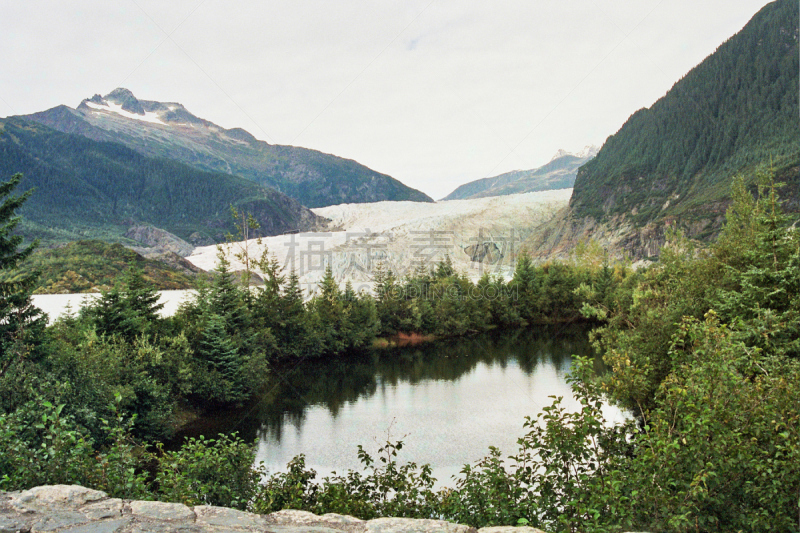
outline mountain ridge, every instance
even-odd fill
[[[491,177],[479,179],[462,185],[441,200],[469,199],[539,191],[572,188],[578,168],[595,156],[599,149],[594,146],[587,146],[576,154],[559,149],[549,162],[537,168],[528,170],[517,170]]]
[[[104,96],[97,94],[82,101],[75,109],[63,105],[22,117],[66,133],[79,134],[97,141],[119,142],[147,156],[172,159],[205,171],[226,173],[240,176],[288,195],[307,207],[389,200],[433,201],[427,195],[403,184],[390,176],[372,170],[352,160],[306,148],[271,144],[259,140],[242,128],[225,129],[188,111],[181,103],[138,100],[129,89],[118,88]]]

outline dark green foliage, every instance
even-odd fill
[[[733,207],[748,217],[734,217],[726,228],[726,233],[734,233],[723,241],[723,245],[744,244],[740,257],[726,265],[723,281],[717,293],[712,299],[712,305],[727,322],[739,322],[739,329],[750,331],[750,337],[745,340],[749,346],[757,346],[769,354],[777,353],[796,358],[800,357],[800,239],[795,228],[789,229],[789,218],[782,214],[781,203],[778,199],[775,185],[768,176],[762,176],[759,193],[760,200],[755,201],[746,192],[741,181],[736,183],[736,197],[742,199]],[[747,241],[742,242],[742,236],[747,236]]]
[[[629,287],[632,297],[616,298],[602,305],[587,305],[585,311],[608,317],[608,324],[594,334],[612,371],[601,382],[613,399],[636,412],[640,429],[631,434],[632,455],[623,454],[610,460],[615,473],[614,497],[626,503],[618,520],[607,524],[652,531],[796,531],[800,474],[796,461],[800,448],[800,421],[797,410],[800,376],[797,354],[797,330],[798,236],[780,213],[780,205],[770,180],[763,177],[758,199],[754,199],[739,180],[733,191],[734,204],[728,209],[728,221],[719,240],[706,251],[698,250],[677,234],[662,253],[660,262]]]
[[[484,274],[476,285],[477,293],[483,295],[481,303],[487,316],[487,322],[501,328],[509,328],[520,327],[524,322],[520,316],[517,307],[514,306],[514,300],[518,295],[513,286],[508,285],[499,277],[492,278],[488,274]]]
[[[316,341],[311,323],[308,319],[307,312],[297,274],[293,272],[288,277],[286,286],[280,297],[278,307],[280,315],[277,324],[273,325],[282,353],[287,357],[303,357],[316,356],[322,352],[322,345]]]
[[[669,351],[679,324],[686,316],[701,320],[710,309],[715,309],[728,324],[736,324],[741,335],[752,332],[748,344],[765,350],[765,354],[796,355],[798,334],[797,328],[796,271],[798,240],[796,231],[787,228],[788,221],[780,216],[780,205],[767,177],[761,177],[765,185],[757,201],[744,189],[741,180],[734,188],[735,203],[728,210],[729,220],[716,244],[702,251],[680,234],[674,235],[662,251],[660,261],[633,286],[629,286],[629,295],[617,303],[612,314],[606,306],[589,306],[583,311],[609,317],[608,325],[597,331],[598,345],[605,353],[604,357],[613,370],[607,380],[608,389],[619,402],[638,413],[643,413],[652,407],[657,389],[675,365]]]
[[[93,323],[98,333],[110,336],[118,336],[128,341],[132,341],[141,335],[151,335],[157,330],[159,319],[158,312],[163,308],[163,304],[158,303],[159,296],[155,288],[146,281],[142,271],[135,268],[129,268],[119,283],[111,290],[102,292],[100,298],[81,310]]]
[[[242,359],[228,333],[225,320],[218,315],[212,314],[205,319],[205,326],[197,344],[196,355],[200,360],[207,364],[209,375],[207,381],[209,389],[197,391],[209,402],[234,403],[240,402],[248,397],[248,392],[244,387],[244,381]]]
[[[420,325],[415,322],[412,310],[403,294],[398,281],[391,269],[385,270],[383,265],[379,264],[373,274],[377,316],[380,320],[381,332],[387,335],[392,335],[402,332],[407,332],[419,329]],[[417,286],[421,289],[416,295],[425,295],[429,286],[429,282],[422,276]]]
[[[566,263],[550,262],[535,266],[527,255],[521,254],[517,262],[514,276],[507,286],[515,298],[514,305],[516,314],[530,324],[577,321],[582,319],[580,310],[584,300],[577,290],[582,284],[591,283],[594,278],[604,273],[600,270],[583,265],[571,265]]]
[[[13,232],[21,220],[16,214],[29,197],[30,192],[17,196],[11,195],[22,179],[22,175],[14,174],[9,181],[0,183],[0,280],[0,355],[0,407],[11,409],[14,404],[20,404],[32,398],[28,388],[37,378],[38,371],[34,365],[43,355],[39,349],[47,319],[39,309],[33,306],[30,298],[38,273],[32,270],[20,271],[19,266],[32,253],[37,243],[32,243],[21,249],[22,237]]]
[[[110,444],[98,455],[91,439],[69,417],[63,414],[64,405],[55,406],[47,401],[39,405],[29,404],[9,415],[0,415],[0,444],[5,452],[0,457],[0,490],[19,490],[39,485],[54,484],[79,484],[104,490],[114,497],[135,499],[147,497],[146,475],[141,474],[139,451],[130,440],[128,432],[130,428],[123,423],[121,417],[115,420],[113,426],[103,420],[105,430]]]
[[[571,204],[577,215],[607,218],[624,214],[640,224],[662,218],[679,216],[681,223],[688,224],[691,217],[703,218],[722,214],[729,195],[728,179],[737,173],[750,172],[759,165],[773,165],[794,184],[790,193],[797,211],[798,164],[800,160],[800,122],[798,118],[798,4],[792,0],[778,0],[763,7],[745,27],[674,85],[672,89],[649,109],[642,109],[631,116],[616,135],[609,137],[597,156],[578,171]]]
[[[87,323],[61,321],[51,328],[46,348],[50,355],[46,363],[47,372],[60,386],[44,392],[53,401],[66,404],[68,413],[98,441],[103,438],[101,420],[112,416],[108,409],[117,394],[121,397],[118,407],[122,415],[129,417],[136,415],[133,431],[139,438],[162,439],[172,436],[171,419],[176,403],[191,391],[196,371],[193,367],[191,354],[185,340],[180,337],[159,339],[155,341],[142,337],[130,342],[123,337],[98,336]]]
[[[320,514],[332,512],[354,516],[364,519],[386,516],[429,518],[437,514],[437,496],[433,490],[434,479],[428,465],[418,466],[414,463],[398,464],[396,458],[403,445],[402,441],[385,443],[378,451],[377,459],[373,457],[360,446],[357,453],[366,473],[350,471],[343,475],[333,475],[316,483],[316,471],[305,467],[304,456],[299,456],[289,463],[287,472],[273,475],[259,489],[253,502],[253,510],[260,513],[268,513],[283,509],[297,509],[306,510]]]
[[[194,505],[216,505],[245,509],[255,493],[262,471],[253,468],[254,448],[234,435],[210,439],[190,439],[177,451],[163,451],[159,445],[156,455],[135,444],[130,435],[130,424],[117,415],[112,424],[102,421],[108,445],[98,447],[70,417],[63,414],[64,405],[54,406],[47,401],[40,405],[30,405],[10,415],[0,415],[0,444],[7,453],[0,454],[0,490],[22,490],[35,486],[54,484],[77,484],[105,491],[112,497],[131,499],[157,499]],[[152,477],[144,467],[154,470]]]
[[[346,302],[332,273],[331,266],[327,266],[322,280],[318,283],[318,294],[310,301],[310,316],[317,338],[323,347],[323,351],[334,354],[343,352],[347,346],[352,326],[347,315],[345,306]]]
[[[796,361],[783,361],[780,366],[770,365],[768,372],[759,361],[764,355],[735,339],[738,333],[721,324],[714,312],[709,312],[704,322],[688,318],[681,324],[670,351],[676,366],[659,389],[657,407],[644,417],[645,429],[633,441],[637,454],[633,460],[616,459],[624,494],[629,495],[629,517],[636,526],[647,530],[697,531],[796,531],[798,526],[800,479],[800,422],[797,409],[800,369]]]
[[[158,458],[158,472],[154,479],[159,493],[159,499],[172,502],[180,502],[190,506],[201,505],[209,505],[230,507],[245,510],[256,491],[263,471],[253,468],[255,453],[254,446],[244,442],[235,434],[229,436],[221,435],[215,439],[196,438],[188,439],[179,450],[162,452]]]
[[[229,217],[229,206],[234,205],[254,215],[265,234],[276,234],[308,226],[317,218],[295,201],[273,190],[261,187],[250,181],[225,174],[205,172],[171,160],[146,157],[120,144],[94,141],[78,135],[61,133],[39,124],[18,118],[0,120],[0,173],[25,172],[20,185],[25,189],[36,187],[37,193],[22,210],[26,220],[21,229],[26,237],[40,237],[44,240],[58,242],[90,238],[119,241],[127,228],[126,221],[144,222],[169,231],[191,242],[194,232],[221,243],[225,234],[234,229]]]
[[[220,249],[218,266],[209,280],[201,283],[193,302],[183,306],[174,319],[177,328],[184,332],[194,352],[197,365],[196,384],[193,388],[193,399],[201,405],[238,404],[249,398],[265,384],[268,374],[268,362],[276,353],[275,339],[268,328],[263,327],[253,309],[254,298],[250,292],[236,284],[224,254]]]
[[[585,320],[580,310],[586,298],[577,292],[580,285],[591,281],[598,275],[599,269],[578,262],[535,265],[527,254],[520,254],[513,279],[507,283],[500,278],[492,278],[486,274],[475,284],[462,274],[455,273],[450,262],[446,259],[433,267],[430,272],[419,269],[403,280],[398,280],[390,270],[386,271],[379,265],[374,273],[375,291],[375,304],[380,322],[380,334],[388,336],[404,333],[432,334],[443,337],[464,335],[498,327],[509,328],[524,325],[559,323]],[[609,291],[630,273],[624,270],[610,282]]]

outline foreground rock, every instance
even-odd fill
[[[511,533],[544,533],[537,529],[525,527],[496,527],[477,530],[471,527],[437,520],[424,520],[401,518],[381,518],[365,521],[353,517],[335,514],[316,515],[305,511],[285,510],[267,515],[259,515],[221,507],[207,506],[190,507],[174,503],[123,500],[109,497],[103,492],[77,486],[55,485],[38,487],[20,492],[0,493],[0,533],[37,532],[101,533],[200,532],[348,533]]]

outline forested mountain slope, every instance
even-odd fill
[[[537,258],[567,257],[582,241],[595,240],[616,255],[624,254],[637,259],[657,257],[670,230],[680,229],[693,239],[712,240],[723,226],[734,177],[741,176],[751,192],[755,192],[759,173],[772,174],[776,182],[786,183],[780,194],[785,208],[795,219],[800,208],[800,127],[798,57],[798,4],[791,0],[779,0],[763,7],[744,27],[674,85],[670,91],[649,108],[636,111],[615,134],[609,137],[595,158],[579,168],[569,208],[557,214],[551,222],[524,245]]]
[[[96,141],[79,135],[61,133],[43,125],[17,117],[0,120],[0,175],[7,178],[20,171],[24,175],[19,190],[37,189],[21,210],[23,216],[22,231],[28,238],[38,237],[47,242],[95,238],[119,240],[130,224],[146,223],[166,230],[192,243],[220,242],[228,231],[234,231],[230,205],[253,214],[261,226],[262,234],[273,235],[299,229],[307,231],[323,221],[292,198],[244,179],[225,174],[205,172],[171,160],[146,157],[122,144]]]
[[[95,140],[119,142],[145,155],[173,159],[205,171],[233,174],[276,189],[310,207],[389,200],[432,201],[427,195],[403,184],[390,176],[376,172],[354,161],[300,147],[274,145],[258,140],[241,128],[226,129],[193,115],[180,103],[139,100],[127,89],[119,88],[104,96],[97,95],[84,100],[75,110],[63,105],[25,117],[63,132],[76,133]]]
[[[789,200],[789,209],[797,209],[800,150],[800,116],[798,110],[798,3],[794,0],[778,0],[762,8],[742,30],[724,43],[711,55],[677,82],[669,92],[649,108],[635,112],[616,134],[609,137],[596,157],[581,168],[577,175],[571,205],[575,217],[588,216],[601,221],[623,216],[639,227],[655,220],[676,219],[685,225],[723,212],[728,200],[732,176],[742,173],[752,185],[755,167],[771,164],[789,188],[781,196]]]

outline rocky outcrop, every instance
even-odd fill
[[[110,498],[103,492],[73,485],[55,485],[38,487],[20,492],[0,493],[0,533],[57,532],[81,533],[214,532],[337,533],[509,533],[544,533],[537,529],[528,527],[494,527],[479,529],[439,520],[399,518],[381,518],[365,521],[353,517],[336,514],[316,515],[305,511],[285,510],[267,515],[259,515],[222,507],[208,506],[189,507],[182,504],[148,501],[134,501]]]
[[[156,253],[160,253],[171,252],[182,257],[187,257],[192,253],[194,246],[173,234],[165,230],[148,225],[132,225],[124,235],[125,237],[143,244]]]
[[[464,252],[470,257],[470,261],[474,263],[479,263],[481,262],[493,265],[499,262],[503,257],[501,249],[493,242],[483,242],[471,245],[464,248]]]

